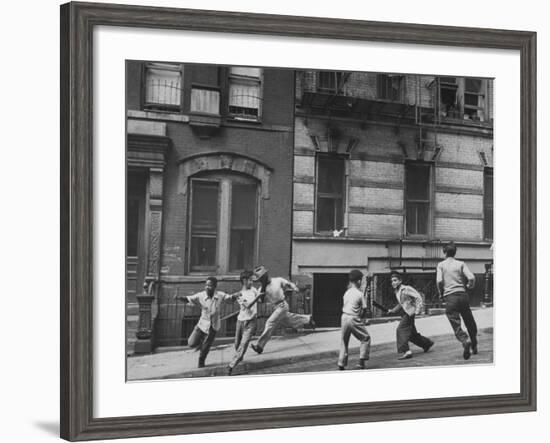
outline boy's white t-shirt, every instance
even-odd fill
[[[237,320],[241,321],[245,321],[250,320],[256,317],[257,313],[257,303],[250,307],[245,307],[245,304],[248,305],[256,298],[259,292],[254,286],[249,289],[241,291],[237,299],[240,306],[240,311]]]

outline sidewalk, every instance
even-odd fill
[[[198,353],[191,349],[140,356],[135,356],[127,358],[127,373],[128,381],[182,377],[200,377],[220,375],[225,375],[226,368],[234,353],[234,347],[232,343],[226,343],[212,347],[207,359],[205,368],[197,368]],[[241,365],[246,366],[247,371],[264,368],[274,365],[289,364],[312,358],[322,358],[334,355],[338,352],[340,343],[340,329],[319,331],[309,331],[301,334],[273,338],[267,345],[263,353],[259,355],[250,349],[246,352],[245,358]],[[417,328],[424,336],[435,336],[445,334],[452,334],[451,328],[445,315],[438,315],[416,319]],[[373,345],[395,342],[395,329],[397,325],[396,321],[385,323],[374,324],[367,327],[372,339]],[[493,327],[493,308],[475,309],[473,313],[479,329]],[[352,337],[350,344],[350,352],[357,351],[359,343]]]

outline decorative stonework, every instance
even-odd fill
[[[270,193],[270,180],[272,169],[258,160],[234,153],[216,152],[197,155],[183,159],[180,163],[179,167],[178,190],[180,194],[186,195],[187,191],[189,178],[198,173],[206,171],[217,171],[222,170],[240,173],[256,178],[261,184],[261,190],[262,198],[269,199]]]
[[[148,271],[148,275],[154,276],[158,275],[159,269],[160,248],[161,248],[160,242],[161,238],[161,231],[162,211],[152,211],[150,215],[150,237],[149,250]]]

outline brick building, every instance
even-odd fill
[[[481,303],[486,287],[486,272],[492,262],[493,212],[493,146],[492,109],[493,81],[488,79],[346,72],[298,71],[296,75],[296,106],[295,110],[292,278],[298,281],[310,301],[310,308],[319,326],[335,326],[339,324],[341,298],[346,286],[346,274],[353,267],[371,273],[368,285],[371,296],[380,302],[394,304],[388,275],[393,268],[405,271],[408,282],[414,284],[425,296],[428,305],[437,303],[435,296],[435,264],[442,259],[441,243],[453,239],[459,247],[457,257],[466,261],[478,278],[472,297],[472,304]]]
[[[241,270],[263,262],[274,274],[289,275],[291,251],[292,188],[294,91],[294,72],[289,70],[133,61],[128,61],[127,69],[127,352],[148,352],[154,347],[184,344],[199,315],[198,310],[173,301],[174,294],[187,295],[203,290],[206,275],[217,275],[220,289],[231,293],[241,287],[237,278]],[[233,334],[234,320],[224,322],[220,335]],[[152,315],[138,316],[138,296],[142,310],[152,309]],[[234,311],[237,306],[229,305],[224,313]],[[262,306],[261,317],[267,316],[267,307]]]

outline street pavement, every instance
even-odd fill
[[[371,358],[368,367],[372,369],[415,366],[432,366],[462,364],[491,363],[493,359],[493,308],[477,309],[473,312],[479,331],[479,353],[466,361],[462,359],[462,348],[452,333],[449,323],[445,315],[428,316],[416,319],[416,326],[420,333],[433,339],[436,343],[431,351],[425,354],[421,349],[411,345],[414,355],[412,359],[401,361],[396,360],[397,356],[395,338],[396,321],[369,325],[367,328],[372,338]],[[244,361],[236,367],[233,374],[261,374],[334,370],[340,343],[340,329],[329,329],[327,330],[305,331],[298,334],[271,338],[262,354],[258,355],[251,348],[247,352]],[[225,339],[215,342],[207,358],[205,368],[197,368],[198,352],[188,349],[137,356],[127,357],[127,381],[175,378],[218,376],[226,375],[226,368],[234,353],[234,345]],[[353,336],[350,341],[350,368],[354,366],[358,353],[359,343]]]

